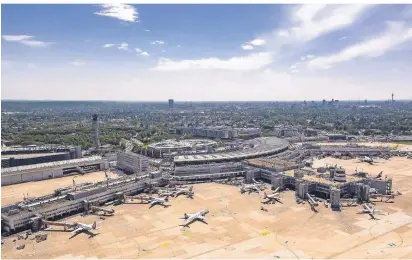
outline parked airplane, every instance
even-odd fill
[[[172,206],[170,205],[164,204],[168,202],[169,202],[168,197],[167,197],[163,199],[161,198],[152,198],[148,200],[148,201],[150,205],[149,209],[150,208],[151,208],[156,205],[161,205],[166,208],[167,207]]]
[[[50,225],[59,226],[63,226],[65,231],[68,229],[71,229],[72,237],[71,235],[70,239],[82,232],[89,234],[90,236],[91,237],[96,235],[96,234],[89,231],[93,230],[97,230],[98,229],[97,224],[102,222],[96,222],[96,221],[92,224],[86,224],[78,222],[72,222],[74,223],[66,222],[57,222],[47,221],[43,221],[43,222],[46,226]]]
[[[188,198],[193,198],[194,193],[193,190],[193,186],[190,186],[190,188],[185,188],[179,189],[175,192],[174,197],[177,197],[183,194],[183,195],[187,195]]]
[[[360,160],[362,162],[366,162],[372,165],[373,165],[374,161],[371,157],[365,156],[366,157],[361,157]]]
[[[268,195],[265,191],[264,193],[264,197],[262,198],[267,200],[262,202],[263,204],[274,203],[277,201],[277,202],[282,203],[280,200],[280,194],[278,193],[279,189],[279,186],[273,193]]]
[[[243,193],[248,192],[249,194],[253,192],[255,192],[259,193],[260,191],[260,190],[256,185],[252,184],[250,185],[243,185],[240,189],[240,191],[243,195]]]
[[[194,222],[197,221],[204,222],[202,223],[208,224],[205,220],[205,215],[209,213],[209,211],[207,210],[202,210],[198,212],[193,214],[187,214],[185,213],[183,218],[181,218],[185,220],[185,223],[179,226],[187,227]]]

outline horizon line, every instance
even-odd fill
[[[1,99],[1,102],[6,101],[13,101],[36,102],[132,102],[136,103],[143,102],[149,103],[150,102],[163,102],[167,103],[169,100],[71,100],[49,99]],[[197,101],[191,100],[175,100],[173,99],[175,103],[188,102],[305,102],[305,101],[309,103],[314,102],[322,102],[324,99],[316,100],[206,100],[202,101],[196,100]],[[345,102],[364,102],[365,100],[368,102],[372,102],[376,101],[383,102],[387,101],[391,102],[391,99],[370,99],[372,100],[364,99],[360,100],[360,99],[356,100],[352,99],[333,99],[334,101]],[[401,102],[412,101],[412,99],[398,99],[393,102]],[[332,101],[332,99],[325,99],[326,102]]]

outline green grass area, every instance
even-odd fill
[[[396,145],[397,144],[412,145],[412,141],[395,141],[397,142],[393,142],[391,143]]]

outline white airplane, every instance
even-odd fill
[[[183,194],[186,195],[187,195],[187,197],[193,198],[193,194],[194,194],[193,190],[193,186],[190,186],[190,188],[185,188],[179,189],[175,192],[174,197],[177,197]]]
[[[79,222],[74,224],[78,225],[77,226],[77,228],[71,232],[73,234],[72,238],[73,237],[82,232],[88,233],[92,236],[97,235],[95,234],[90,232],[90,230],[96,230],[98,229],[97,224],[99,224],[95,221],[93,224],[89,224],[79,223]],[[101,223],[100,221],[99,223]]]
[[[255,192],[259,193],[260,191],[260,190],[257,186],[252,184],[253,185],[243,185],[240,189],[240,191],[243,195],[243,193],[248,192],[249,194],[253,192]]]
[[[161,198],[152,198],[148,200],[148,201],[150,205],[149,209],[150,208],[151,208],[156,205],[161,205],[166,208],[167,207],[172,206],[170,205],[164,204],[168,202],[169,202],[168,197],[167,197],[163,199]]]
[[[206,224],[208,224],[205,220],[205,215],[209,213],[209,211],[207,210],[202,210],[198,212],[193,214],[187,214],[185,213],[183,218],[181,218],[185,220],[185,223],[179,226],[188,227],[189,227],[190,224],[196,221],[198,221],[202,222]]]
[[[72,237],[71,235],[70,239],[79,234],[83,232],[89,234],[90,236],[91,237],[96,235],[96,234],[89,231],[93,230],[97,230],[98,229],[97,224],[99,224],[102,222],[96,222],[95,220],[93,224],[86,224],[78,222],[68,223],[70,222],[56,222],[48,221],[44,221],[42,222],[46,225],[63,226],[65,231],[69,229],[73,230],[71,231]]]
[[[374,161],[373,159],[367,156],[363,157],[361,157],[360,160],[362,162],[366,162],[372,165]]]
[[[265,192],[264,191],[264,195],[263,199],[267,199],[267,200],[262,202],[263,204],[274,203],[276,201],[280,203],[283,203],[280,200],[280,194],[278,193],[279,189],[279,186],[272,194],[268,194]]]

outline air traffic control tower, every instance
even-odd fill
[[[93,134],[92,139],[93,137],[93,144],[96,150],[96,151],[100,151],[100,143],[98,129],[98,115],[96,114],[95,113],[92,117],[92,128]]]

